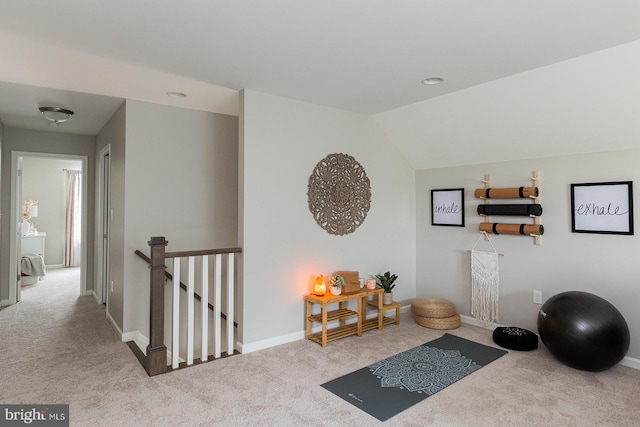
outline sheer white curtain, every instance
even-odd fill
[[[66,201],[65,220],[65,244],[63,262],[65,267],[80,266],[81,246],[81,171],[77,170],[65,170]]]

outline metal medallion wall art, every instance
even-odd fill
[[[344,235],[354,232],[364,221],[370,208],[371,193],[370,182],[362,165],[351,156],[340,153],[333,153],[318,162],[309,178],[308,191],[308,198],[309,208],[317,224],[329,233],[335,235]]]

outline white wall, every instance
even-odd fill
[[[4,136],[4,125],[0,117],[0,177],[2,177],[2,170],[3,166],[2,158],[4,150],[3,146]],[[7,294],[5,297],[4,294],[5,291],[3,287],[0,287],[0,306],[2,306],[4,300],[8,298],[9,289],[6,290]],[[2,203],[3,187],[0,183],[0,214],[4,208],[4,206]],[[3,241],[3,227],[0,221],[0,247],[2,247]],[[0,259],[0,277],[2,277],[2,262]]]
[[[240,170],[241,230],[243,257],[242,333],[240,339],[245,349],[258,348],[289,338],[300,338],[305,327],[303,296],[310,292],[310,281],[319,273],[327,274],[339,270],[358,270],[363,278],[389,269],[400,276],[394,293],[396,301],[415,297],[415,173],[409,163],[394,147],[371,117],[245,90],[243,94],[242,107]],[[353,156],[366,170],[372,189],[371,208],[365,221],[354,233],[343,236],[330,235],[316,224],[308,208],[307,196],[308,180],[316,163],[330,153],[344,153]]]
[[[479,236],[478,225],[482,220],[475,210],[482,201],[473,197],[474,188],[483,188],[481,181],[486,173],[491,174],[492,187],[531,186],[529,178],[535,169],[541,172],[541,203],[544,209],[542,220],[545,230],[541,246],[534,246],[532,237],[504,235],[492,236],[492,242],[496,249],[506,255],[500,258],[500,323],[537,331],[537,315],[540,305],[532,304],[532,290],[542,290],[543,301],[560,292],[572,290],[591,292],[604,298],[617,307],[628,323],[631,333],[631,345],[628,356],[640,359],[640,344],[637,333],[640,328],[640,311],[636,308],[640,297],[640,265],[637,261],[640,245],[640,236],[571,233],[570,184],[574,183],[634,180],[634,197],[637,205],[640,182],[640,171],[637,166],[640,149],[622,151],[426,170],[417,172],[417,257],[418,297],[444,298],[453,301],[459,313],[470,316],[471,295],[470,256],[466,251],[472,248]],[[466,228],[431,226],[430,205],[430,189],[464,186],[466,202]],[[635,216],[636,230],[638,226],[637,208]],[[484,242],[482,249],[491,249]],[[523,223],[533,223],[528,217]],[[497,223],[500,217],[493,217]]]
[[[38,199],[38,217],[32,218],[30,222],[41,232],[46,232],[45,247],[45,263],[49,266],[59,266],[63,264],[64,250],[65,218],[65,174],[63,169],[82,170],[82,162],[78,160],[25,156],[22,163],[22,178],[23,202],[27,199]]]
[[[110,178],[111,210],[113,214],[111,219],[109,257],[110,264],[109,279],[113,282],[113,286],[108,288],[108,296],[107,311],[109,317],[121,331],[123,330],[124,308],[124,261],[125,257],[124,248],[125,178],[125,154],[126,118],[127,102],[123,103],[105,125],[96,137],[96,156],[108,145],[110,146]],[[95,234],[95,252],[99,254],[98,245],[102,245],[101,228]],[[95,284],[101,283],[97,276],[99,269],[96,265],[96,271]],[[96,179],[96,185],[100,185],[100,181]],[[96,200],[96,214],[98,205]],[[95,193],[100,194],[97,188]],[[95,170],[99,170],[97,164]],[[103,159],[96,159],[97,162]]]
[[[133,253],[137,249],[149,254],[148,240],[153,236],[164,236],[169,242],[167,250],[174,251],[234,247],[238,246],[238,198],[237,180],[238,150],[238,121],[237,117],[126,100],[126,138],[124,204],[124,299],[123,332],[139,331],[148,336],[149,310],[149,270],[146,264]]]

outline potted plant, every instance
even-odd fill
[[[330,280],[331,283],[330,288],[332,294],[335,295],[340,295],[342,291],[342,287],[346,284],[344,279],[341,275],[335,274],[337,275],[332,276]]]
[[[377,285],[383,289],[384,289],[383,300],[383,304],[387,305],[393,303],[393,295],[392,291],[395,286],[394,282],[398,279],[396,274],[390,274],[390,272],[387,272],[383,274],[374,275],[378,281]]]

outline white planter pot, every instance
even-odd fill
[[[383,293],[383,303],[384,305],[388,305],[392,303],[393,301],[393,294],[392,292],[386,293],[387,292]]]
[[[342,290],[342,287],[331,287],[331,293],[336,296],[341,294]]]

